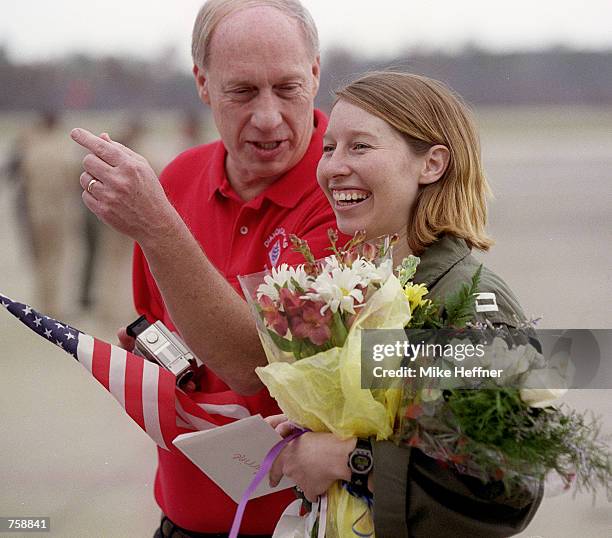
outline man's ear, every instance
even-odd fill
[[[419,184],[424,185],[430,184],[436,182],[442,177],[448,166],[450,159],[450,151],[445,145],[434,145],[428,150],[423,159],[423,166],[419,180]]]
[[[317,55],[311,69],[314,82],[314,90],[313,95],[317,96],[316,95],[318,91],[320,82],[320,57],[321,56]]]
[[[201,101],[205,104],[210,105],[210,100],[208,88],[208,80],[203,68],[199,68],[195,63],[192,70],[194,76],[197,89],[198,95]]]

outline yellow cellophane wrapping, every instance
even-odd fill
[[[332,432],[341,438],[374,436],[378,441],[387,439],[392,435],[395,418],[400,402],[401,391],[397,388],[370,390],[361,388],[361,330],[366,329],[402,329],[410,319],[409,305],[399,282],[395,276],[391,276],[380,289],[373,294],[359,313],[350,329],[343,348],[336,348],[290,363],[286,355],[271,348],[269,339],[261,334],[270,364],[256,369],[258,375],[289,420],[315,432]],[[374,530],[370,512],[363,501],[350,495],[336,482],[328,492],[328,513],[326,534],[327,538],[356,536],[350,528],[359,519],[356,529],[361,533],[368,533]],[[360,519],[365,510],[369,513]]]

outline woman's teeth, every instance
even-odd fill
[[[369,198],[370,194],[362,191],[332,191],[332,195],[335,202],[349,202],[351,203],[360,202],[368,198]]]

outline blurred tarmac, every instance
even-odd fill
[[[481,129],[486,168],[496,199],[490,204],[490,230],[498,245],[482,259],[505,279],[516,292],[529,316],[544,316],[540,328],[612,328],[612,128],[612,109],[482,109],[477,114]],[[16,320],[5,314],[0,319],[0,516],[51,516],[51,532],[47,535],[68,538],[95,537],[151,537],[159,521],[159,511],[152,496],[156,458],[154,445],[83,368],[64,353],[23,328]],[[593,506],[590,495],[565,495],[545,499],[531,526],[520,537],[565,538],[571,537],[598,538],[612,535],[612,506],[601,493]],[[13,220],[12,191],[0,181],[0,292],[36,306],[30,269]],[[125,305],[112,319],[101,320],[73,309],[65,321],[114,343],[115,328],[133,319]],[[604,430],[612,433],[612,390],[583,391],[569,393],[565,401],[579,409],[591,409],[604,417]],[[104,286],[130,290],[128,269],[97,284],[103,294]],[[74,281],[74,262],[79,256],[77,240],[65,238],[75,251],[61,277],[69,284]],[[13,533],[7,536],[32,536]]]

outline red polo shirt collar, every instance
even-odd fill
[[[212,168],[210,176],[208,198],[209,202],[216,193],[224,197],[233,199],[255,209],[260,207],[265,198],[279,206],[289,208],[294,208],[305,193],[311,189],[310,183],[300,180],[315,168],[320,157],[324,134],[327,127],[328,119],[322,111],[314,110],[314,123],[315,129],[308,148],[303,158],[290,170],[258,196],[247,202],[243,202],[228,181],[225,170],[225,161],[227,152],[222,142],[219,142],[210,164]]]

